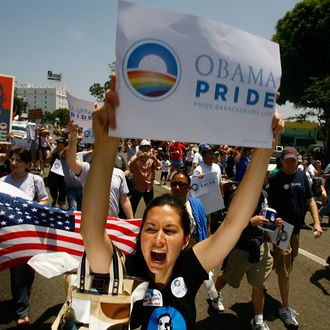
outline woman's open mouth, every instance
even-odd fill
[[[151,256],[152,260],[156,262],[160,262],[164,261],[166,257],[166,253],[165,252],[155,251],[151,251]]]

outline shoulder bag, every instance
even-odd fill
[[[77,286],[72,286],[69,290],[69,298],[64,305],[65,307],[61,317],[58,316],[60,322],[51,330],[62,329],[67,329],[62,323],[71,323],[74,316],[74,321],[80,325],[82,329],[91,329],[100,330],[113,329],[120,330],[129,329],[129,319],[134,301],[142,298],[148,287],[148,282],[143,279],[134,277],[127,276],[123,262],[123,254],[117,249],[113,247],[114,252],[112,262],[109,270],[109,274],[100,274],[92,273],[87,260],[86,253],[82,257],[79,269],[77,275]]]

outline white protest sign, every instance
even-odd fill
[[[88,128],[84,129],[83,130],[83,136],[82,143],[90,143],[90,144],[94,143],[94,134],[92,128],[86,129]]]
[[[216,173],[207,173],[203,178],[195,177],[192,178],[191,183],[192,188],[190,191],[191,196],[198,197],[201,201],[204,207],[206,215],[216,211],[224,208],[224,204],[223,199],[220,193],[220,190]]]
[[[24,139],[16,137],[14,137],[11,142],[12,148],[13,150],[21,148],[25,149],[30,150],[31,146],[33,141],[29,139]]]
[[[120,137],[130,137],[149,138],[159,140],[173,140],[260,147],[271,147],[272,134],[271,122],[275,104],[275,94],[280,85],[281,71],[279,48],[278,44],[240,30],[206,19],[190,15],[138,5],[125,1],[119,1],[118,14],[116,49],[117,88],[120,99],[120,106],[117,113],[117,128],[111,134]]]
[[[94,103],[90,101],[83,100],[75,97],[67,93],[68,102],[70,114],[70,119],[74,120],[75,123],[80,127],[88,129],[92,127],[92,112],[94,108]]]
[[[16,137],[22,139],[27,139],[29,138],[28,133],[28,124],[27,122],[19,121],[13,121],[12,123],[12,127],[11,131],[14,137]]]
[[[60,160],[59,159],[55,159],[55,160],[50,170],[52,172],[59,175],[64,176],[63,168]]]

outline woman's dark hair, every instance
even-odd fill
[[[18,148],[20,149],[11,150],[9,154],[9,158],[11,158],[14,154],[19,156],[20,160],[26,163],[28,163],[32,162],[32,156],[31,151],[23,148]]]
[[[186,177],[189,185],[191,184],[191,180],[190,177],[186,171],[181,170],[177,172],[173,175],[172,180],[173,181],[174,181],[174,177],[178,175],[182,175]]]
[[[177,197],[171,194],[164,194],[153,199],[147,206],[145,210],[142,218],[142,222],[139,236],[138,236],[136,248],[136,253],[142,256],[141,245],[141,233],[147,217],[151,209],[155,207],[168,205],[176,209],[181,219],[181,223],[185,236],[190,235],[190,218],[185,206],[182,203]]]

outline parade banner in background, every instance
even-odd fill
[[[70,117],[78,126],[86,129],[90,129],[92,126],[92,112],[94,108],[94,103],[91,101],[83,100],[75,97],[67,93],[68,105],[69,105]]]
[[[117,29],[116,52],[117,89],[120,97],[120,106],[117,113],[117,129],[110,134],[123,137],[149,138],[159,140],[173,140],[259,147],[271,147],[272,133],[271,124],[275,103],[275,94],[280,85],[281,69],[279,47],[276,43],[205,18],[139,5],[125,1],[119,1]]]
[[[60,73],[61,74],[56,74],[51,71],[49,71],[48,70],[47,75],[48,80],[52,80],[61,81],[62,79],[62,74]]]
[[[224,204],[223,199],[220,193],[220,190],[216,173],[207,173],[203,178],[195,177],[191,178],[191,184],[192,188],[190,191],[191,196],[199,198],[204,206],[205,214],[209,214],[216,211],[224,208]]]
[[[11,122],[13,113],[14,91],[14,87],[15,77],[13,76],[4,75],[0,74],[0,143],[10,143],[7,138],[9,132],[11,128]]]

